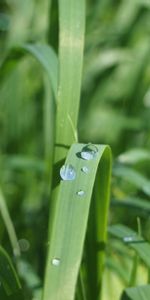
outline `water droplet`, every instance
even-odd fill
[[[132,236],[127,236],[123,238],[123,241],[127,243],[129,243],[133,241],[134,240]]]
[[[81,157],[86,160],[91,160],[95,158],[98,151],[98,149],[95,145],[91,144],[86,145],[88,146],[83,147],[82,151],[81,152]]]
[[[60,259],[58,258],[53,258],[52,261],[52,265],[55,266],[59,266],[60,264]]]
[[[79,190],[77,193],[78,196],[82,196],[86,193],[82,190]]]
[[[88,167],[84,166],[81,168],[82,172],[83,172],[87,174],[89,171]]]
[[[70,181],[75,179],[76,175],[76,172],[74,168],[71,164],[67,164],[69,165],[63,165],[60,170],[60,175],[63,180],[70,180]]]
[[[131,236],[127,236],[123,238],[123,241],[126,243],[145,243],[146,242],[142,237],[135,235]]]

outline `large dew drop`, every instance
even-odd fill
[[[53,258],[52,261],[52,265],[57,267],[58,266],[60,265],[60,259],[58,258]]]
[[[75,179],[76,175],[76,172],[74,168],[71,164],[67,164],[69,165],[63,165],[60,170],[60,175],[62,179],[67,181],[71,180],[70,181]]]
[[[91,144],[86,145],[88,146],[83,147],[82,151],[81,152],[81,157],[85,160],[91,160],[95,158],[98,151],[98,149],[95,145]]]

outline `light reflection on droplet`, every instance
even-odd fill
[[[89,144],[84,147],[83,148],[81,152],[81,158],[83,158],[85,160],[91,160],[95,158],[98,151],[98,149],[95,145],[91,144]]]
[[[83,190],[79,190],[77,193],[78,196],[84,196],[85,192]]]
[[[135,234],[134,235],[128,236],[123,237],[123,241],[126,243],[145,243],[146,242],[142,237],[138,236]]]
[[[59,266],[60,264],[60,259],[58,258],[53,258],[52,261],[52,265],[55,266]]]
[[[88,167],[84,166],[81,168],[82,172],[87,173],[85,174],[89,173],[89,171]]]
[[[76,176],[76,172],[74,168],[71,164],[67,164],[69,165],[63,165],[60,170],[60,175],[62,179],[67,181],[67,180],[69,181],[74,180]]]
[[[133,237],[131,236],[125,236],[123,239],[124,242],[128,243],[133,241]]]

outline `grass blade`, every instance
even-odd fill
[[[20,284],[19,279],[13,266],[10,258],[4,249],[0,246],[0,280],[4,288],[7,295],[10,295],[14,293],[19,289],[21,289],[21,285]]]
[[[150,285],[146,285],[144,286],[140,286],[126,289],[122,296],[121,300],[149,300],[150,290]]]
[[[150,244],[147,242],[140,236],[134,231],[126,226],[119,224],[115,225],[111,225],[113,226],[109,227],[109,233],[120,239],[122,239],[123,242],[125,237],[133,237],[133,241],[127,242],[125,243],[129,246],[136,251],[136,252],[147,266],[148,267],[150,268],[150,255],[149,257],[150,249]]]
[[[43,45],[37,44],[38,45],[30,44],[26,44],[21,47],[33,55],[41,65],[42,67],[46,72],[50,81],[55,98],[56,100],[57,96],[58,78],[58,61],[57,56],[52,48],[53,47],[51,47],[47,45]]]
[[[59,60],[60,64],[59,75],[58,105],[57,109],[56,132],[56,144],[70,145],[76,141],[76,132],[78,115],[80,95],[82,70],[83,58],[84,34],[85,26],[85,0],[78,1],[74,0],[59,0],[59,26],[60,30],[59,39]],[[66,149],[62,148],[56,148],[56,156],[55,160],[58,161],[66,156]]]
[[[12,48],[7,55],[2,63],[0,72],[3,77],[6,69],[6,73],[8,76],[8,70],[11,71],[14,66],[15,66],[18,61],[19,63],[21,57],[25,55],[26,52],[32,54],[40,64],[41,66],[47,74],[56,100],[57,96],[58,76],[58,61],[57,56],[51,46],[46,45],[34,44],[23,44],[16,48]],[[13,62],[10,64],[8,63]]]
[[[145,176],[141,174],[137,171],[129,167],[124,166],[120,165],[116,166],[115,166],[113,170],[113,174],[117,177],[118,177],[132,184],[139,189],[141,189],[146,195],[150,196],[150,182]]]
[[[98,151],[96,157],[93,159],[88,161],[81,158],[80,155],[85,144],[75,144],[71,147],[66,160],[66,165],[70,164],[74,166],[76,173],[76,178],[72,181],[67,181],[61,180],[58,198],[54,215],[52,216],[53,222],[51,235],[49,238],[49,249],[45,281],[43,300],[69,300],[74,299],[76,283],[82,256],[83,248],[87,225],[90,203],[94,185],[96,178],[100,173],[99,182],[99,199],[95,199],[99,202],[96,204],[100,215],[98,219],[97,238],[97,243],[106,243],[106,228],[109,198],[110,161],[110,150],[108,146],[96,146]],[[102,270],[104,266],[104,249],[99,252],[97,259],[98,261],[97,280],[97,284],[101,284],[102,276]],[[86,166],[88,169],[88,173],[83,173],[82,168]],[[82,195],[78,195],[77,192],[82,190],[86,193]],[[56,266],[54,259],[56,259]]]
[[[16,234],[13,224],[13,223],[10,217],[9,212],[7,207],[6,202],[3,195],[1,189],[0,191],[0,211],[5,225],[7,230],[10,241],[12,246],[13,252],[16,257],[19,257],[20,255],[20,250]]]

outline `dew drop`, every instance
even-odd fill
[[[83,172],[87,174],[89,171],[88,167],[84,166],[81,168],[82,172]]]
[[[69,165],[63,165],[60,170],[60,175],[62,179],[68,181],[66,180],[70,180],[70,181],[75,179],[76,175],[76,172],[74,168],[71,164],[67,164]]]
[[[129,243],[133,241],[134,240],[132,236],[127,236],[123,238],[123,241],[127,243]]]
[[[60,264],[60,259],[58,258],[53,258],[52,261],[52,265],[55,266],[59,266]]]
[[[81,152],[81,157],[85,160],[91,160],[95,158],[98,151],[98,149],[95,145],[91,144],[86,145],[88,146],[83,147],[82,151]]]
[[[79,190],[77,193],[78,196],[82,196],[86,193],[82,190]]]
[[[145,240],[143,238],[136,235],[132,235],[134,236],[127,236],[123,238],[123,241],[126,243],[145,243]]]

